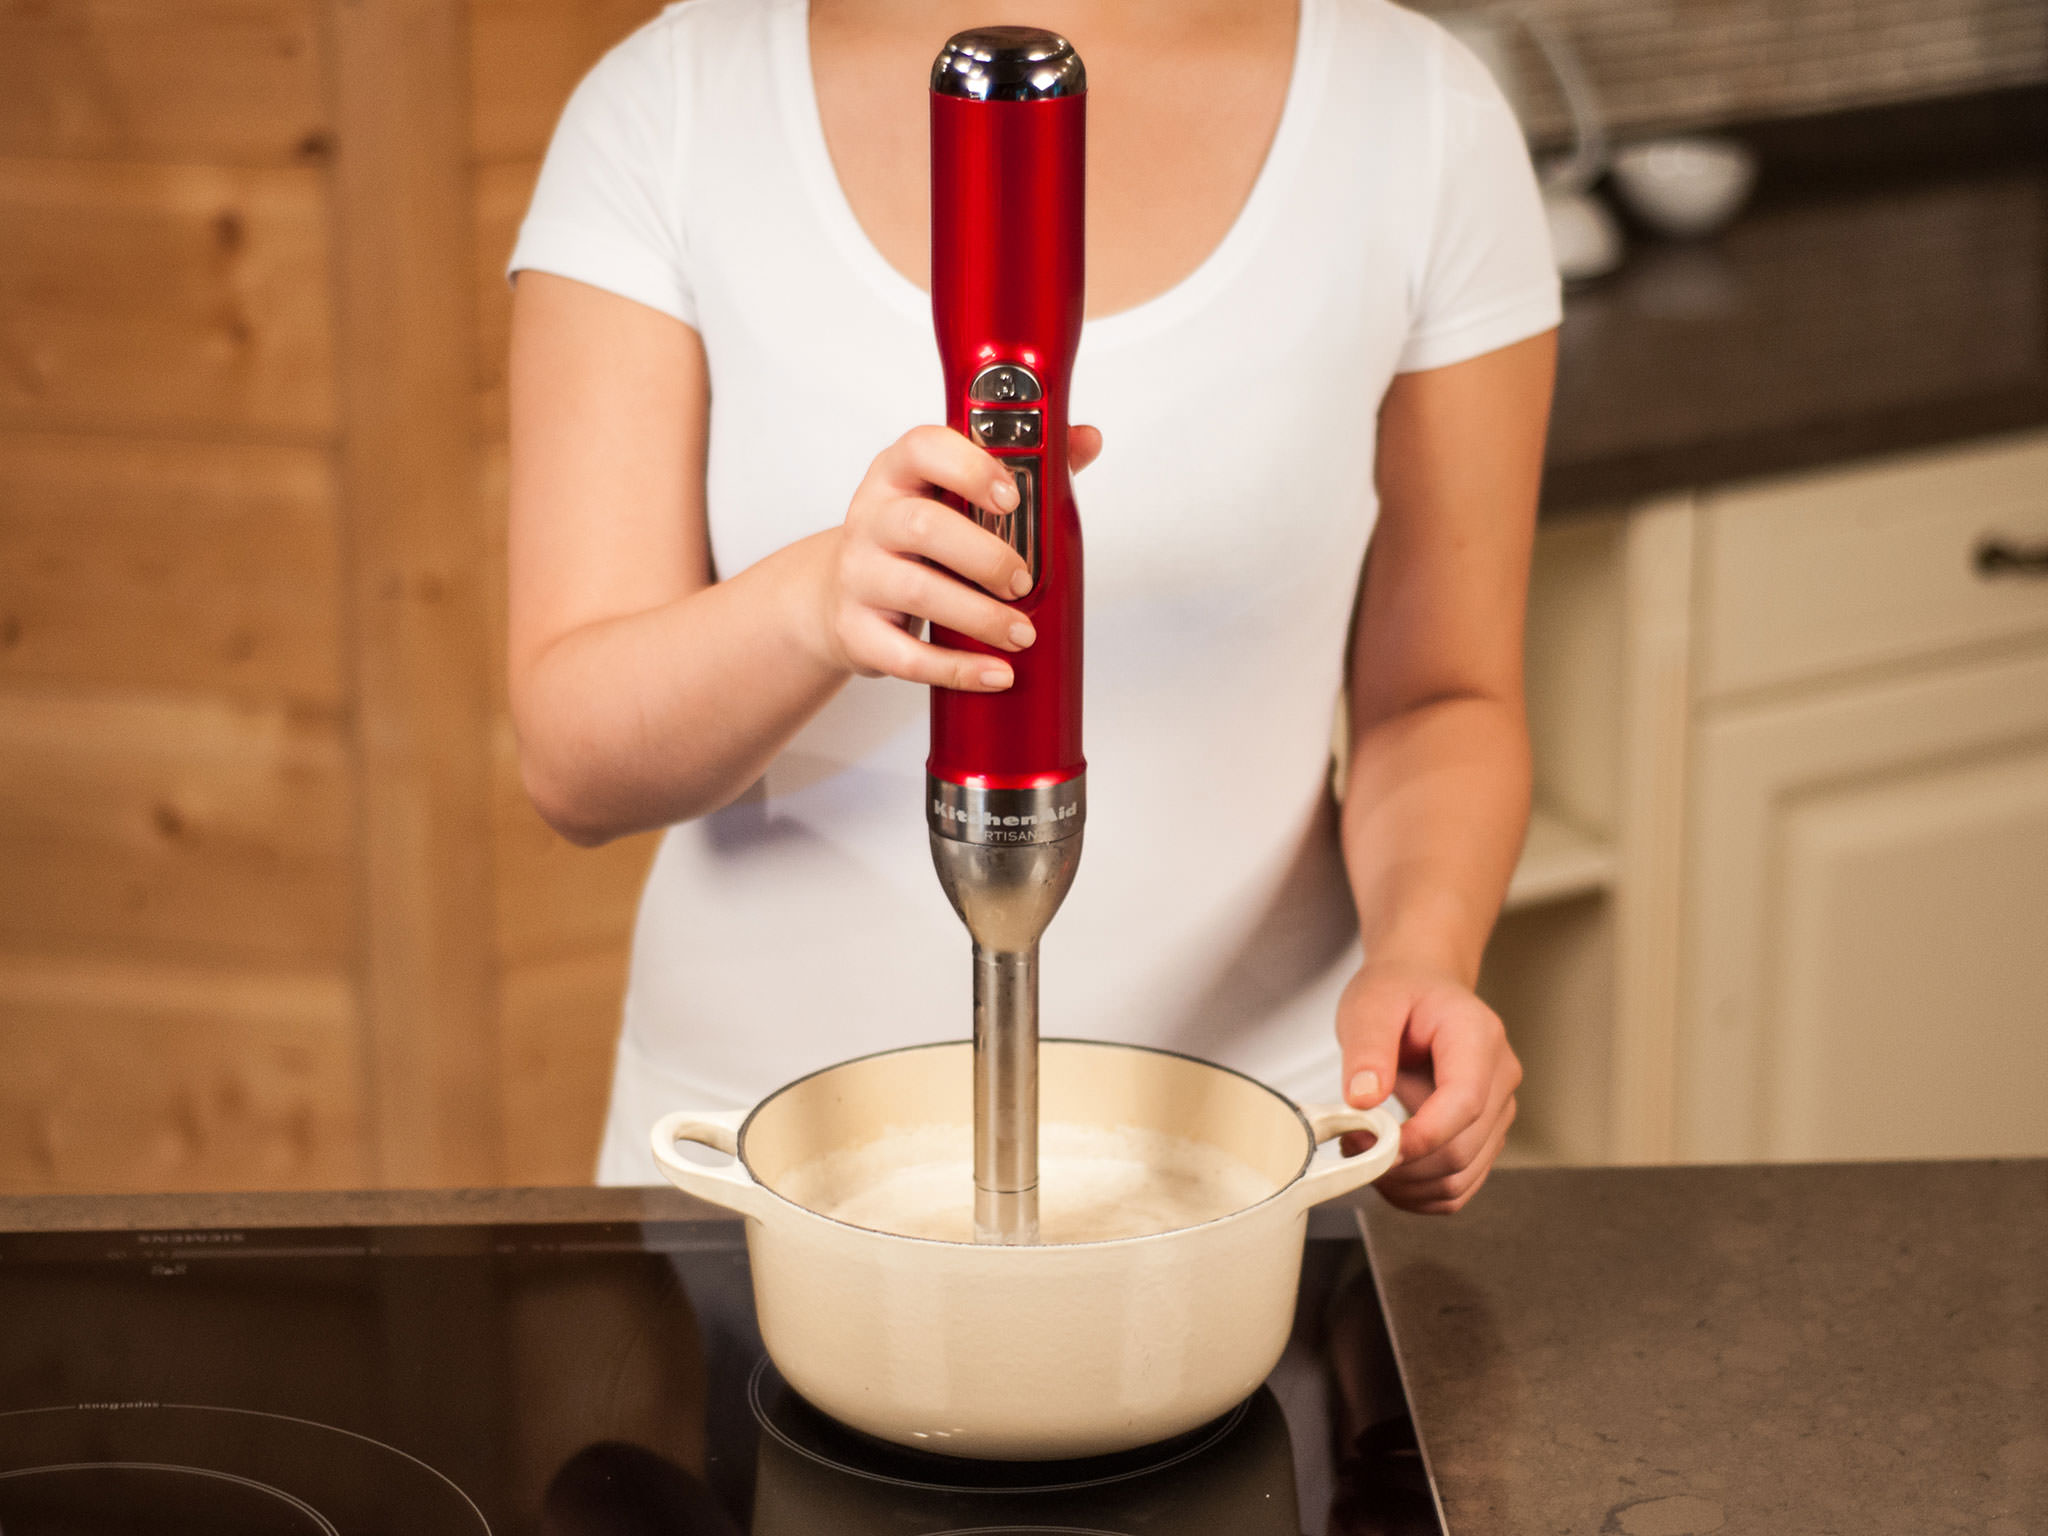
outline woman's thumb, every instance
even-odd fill
[[[1069,466],[1076,473],[1084,469],[1100,455],[1103,445],[1103,438],[1099,429],[1085,425],[1076,424],[1069,431]]]

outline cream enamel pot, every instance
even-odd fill
[[[1208,1143],[1259,1172],[1272,1191],[1259,1201],[1200,1225],[1112,1241],[1009,1247],[908,1237],[851,1225],[813,1211],[776,1192],[796,1170],[830,1154],[904,1131],[965,1126],[971,1114],[971,1052],[966,1042],[907,1048],[843,1063],[787,1085],[749,1111],[673,1113],[653,1128],[653,1151],[668,1178],[686,1192],[744,1215],[759,1326],[769,1354],[788,1382],[814,1406],[862,1432],[927,1451],[995,1459],[1050,1459],[1102,1454],[1165,1439],[1214,1419],[1254,1392],[1278,1360],[1290,1330],[1309,1208],[1375,1180],[1398,1156],[1398,1122],[1385,1109],[1303,1108],[1245,1075],[1171,1052],[1100,1042],[1055,1040],[1040,1047],[1042,1122],[1141,1130]],[[1375,1136],[1371,1149],[1348,1159],[1323,1144],[1353,1131]],[[698,1163],[677,1153],[679,1140],[723,1151],[732,1162]]]

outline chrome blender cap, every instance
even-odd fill
[[[980,101],[1035,101],[1078,95],[1086,90],[1085,68],[1068,40],[1047,30],[1018,26],[991,26],[969,29],[952,36],[934,62],[929,86],[934,93]]]

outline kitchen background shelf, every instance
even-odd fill
[[[1507,892],[1503,910],[1512,912],[1605,890],[1612,882],[1615,866],[1615,851],[1605,842],[1574,827],[1558,815],[1539,806],[1532,812],[1527,838]]]

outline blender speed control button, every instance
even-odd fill
[[[1037,448],[1041,440],[1041,416],[1039,412],[1024,410],[973,409],[969,413],[970,434],[976,443],[985,448]]]
[[[980,370],[969,386],[969,398],[978,402],[1001,404],[1039,401],[1042,397],[1042,389],[1039,381],[1029,369],[1017,364],[995,364]]]

